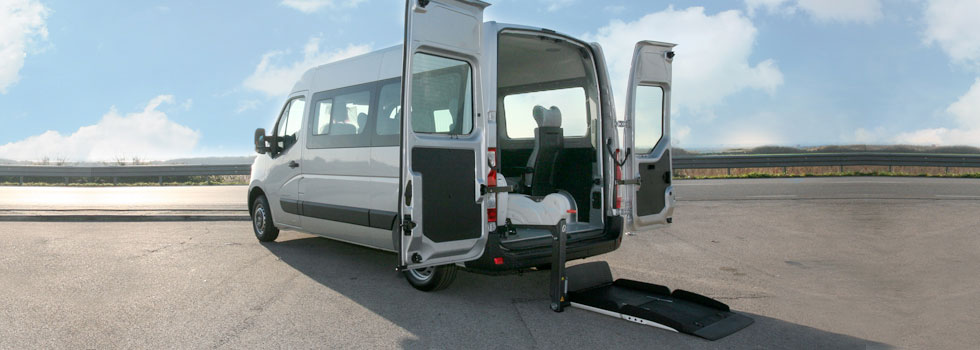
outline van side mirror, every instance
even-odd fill
[[[264,128],[257,128],[254,134],[254,138],[255,150],[258,154],[264,154],[268,153],[272,150],[267,143],[267,139],[266,132]]]

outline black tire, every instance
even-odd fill
[[[441,290],[446,288],[455,280],[458,267],[452,264],[412,270],[407,270],[403,272],[408,282],[415,288],[421,291],[429,292]]]
[[[257,239],[262,242],[272,242],[278,237],[279,229],[274,225],[270,207],[268,201],[264,195],[259,195],[252,204],[252,225],[254,233]]]

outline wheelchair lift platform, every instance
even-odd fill
[[[603,261],[576,265],[565,269],[565,246],[567,239],[564,221],[554,233],[551,276],[551,309],[559,313],[569,306],[591,311],[637,323],[696,336],[710,340],[717,340],[741,330],[754,322],[751,318],[731,311],[727,305],[708,297],[682,290],[671,290],[664,286],[625,279],[613,280],[611,271],[607,263]]]

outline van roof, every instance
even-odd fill
[[[397,77],[401,76],[402,45],[396,45],[345,59],[320,65],[306,71],[294,85],[292,93],[303,91],[323,91]]]
[[[307,70],[295,84],[291,92],[311,91],[315,92],[324,91],[382,80],[400,77],[402,73],[402,63],[403,45],[400,44],[356,56],[333,62],[326,63]],[[497,32],[506,28],[539,31],[544,31],[572,38],[572,36],[537,27],[521,25],[500,23],[493,21],[484,22],[484,31]]]

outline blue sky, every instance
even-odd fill
[[[978,1],[934,0],[753,0],[717,2],[674,1],[498,0],[487,10],[486,19],[546,27],[603,44],[616,82],[617,98],[622,103],[630,52],[634,42],[644,39],[678,42],[674,81],[674,137],[678,146],[694,148],[749,146],[767,144],[800,145],[869,143],[956,144],[980,145],[980,26]],[[83,161],[138,156],[151,159],[202,156],[249,155],[253,129],[270,126],[295,78],[308,67],[401,43],[403,2],[399,0],[118,1],[0,0],[0,159],[35,160],[46,157]]]

